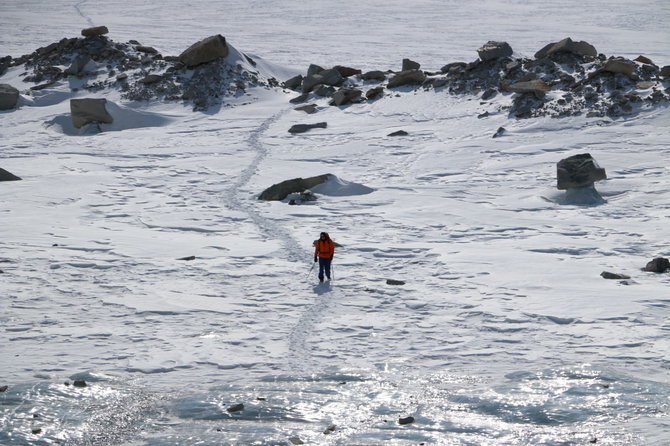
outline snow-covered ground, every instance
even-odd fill
[[[306,444],[367,445],[667,444],[670,433],[670,275],[641,272],[651,258],[670,255],[670,115],[666,105],[618,119],[577,117],[516,120],[496,111],[502,95],[485,104],[476,97],[403,87],[375,102],[331,108],[326,99],[317,100],[318,112],[309,116],[288,102],[296,94],[262,87],[223,101],[234,106],[199,113],[178,102],[131,103],[115,92],[105,92],[115,124],[101,125],[102,132],[78,131],[69,125],[69,98],[95,96],[63,82],[32,94],[15,67],[0,78],[22,90],[21,107],[0,113],[0,166],[24,179],[0,184],[0,322],[0,399],[0,444],[244,445]],[[65,2],[10,2],[0,16],[0,55],[18,57],[94,25],[106,25],[114,41],[136,40],[174,56],[200,38],[219,33],[282,80],[314,63],[396,71],[406,56],[435,71],[448,62],[475,60],[477,48],[489,40],[507,40],[517,53],[529,57],[547,43],[567,37],[587,41],[607,55],[647,56],[660,65],[670,65],[670,40],[662,24],[670,19],[668,2],[527,2],[341,2],[158,2],[147,5],[126,0]],[[596,184],[606,203],[586,206],[566,204],[565,193],[556,189],[556,162],[587,151],[607,170],[608,180]],[[316,202],[297,206],[255,199],[262,190],[283,180],[329,173],[353,185],[344,191],[322,186]],[[312,242],[324,229],[338,242],[332,282],[319,285],[312,267]],[[328,127],[295,136],[286,131],[295,123],[328,122]],[[603,280],[602,270],[630,275],[629,281]],[[87,388],[64,385],[85,378]],[[398,419],[410,416],[415,422],[401,426]],[[491,138],[500,126],[507,130],[501,137]],[[404,285],[387,285],[386,279],[405,281]],[[387,136],[402,128],[408,136]],[[242,402],[242,411],[226,410]]]

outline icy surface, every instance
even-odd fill
[[[127,103],[115,92],[107,97],[114,124],[75,130],[69,122],[69,98],[79,96],[64,84],[31,93],[13,67],[0,80],[22,89],[20,108],[0,113],[0,166],[24,179],[0,184],[0,322],[0,401],[0,444],[182,445],[187,444],[287,444],[295,436],[307,444],[368,445],[666,444],[670,436],[669,275],[639,271],[652,257],[670,257],[670,132],[667,106],[619,119],[575,117],[515,120],[502,113],[478,119],[484,109],[479,99],[404,88],[384,100],[339,109],[319,100],[319,111],[307,121],[281,90],[258,88],[214,111],[197,112],[178,102]],[[260,68],[286,78],[313,63],[375,69],[398,68],[404,56],[435,69],[451,61],[475,59],[476,49],[488,40],[506,40],[517,52],[530,56],[545,44],[569,36],[592,43],[601,52],[631,57],[644,54],[660,65],[670,64],[667,31],[658,25],[670,19],[668,2],[506,2],[375,2],[361,3],[207,2],[112,2],[9,2],[0,16],[0,51],[18,57],[94,25],[107,25],[114,41],[137,40],[174,56],[200,38],[221,32],[238,49],[255,56]],[[609,177],[595,186],[601,199],[574,197],[556,189],[556,163],[565,157],[590,152]],[[287,179],[331,173],[339,178],[314,189],[320,200],[307,207],[255,199],[268,186]],[[324,229],[342,246],[335,252],[333,281],[318,285],[312,267],[312,241]],[[293,136],[286,129],[311,120],[328,122],[328,127]],[[602,279],[602,270],[630,275],[626,281]],[[397,420],[409,416],[416,421],[402,426]],[[499,127],[507,129],[501,137],[491,138]],[[386,136],[402,128],[408,136]],[[243,411],[226,410],[242,402]],[[84,378],[87,388],[71,385]]]

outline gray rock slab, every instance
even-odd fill
[[[228,55],[229,51],[225,38],[219,34],[208,37],[192,45],[179,55],[179,61],[183,63],[190,68],[219,59],[224,58]]]
[[[75,128],[80,128],[89,123],[113,123],[113,118],[107,111],[105,107],[106,99],[102,98],[83,98],[81,99],[70,99],[70,105],[72,121]]]

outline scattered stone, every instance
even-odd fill
[[[304,93],[288,101],[291,103],[300,103],[304,102],[309,98],[309,94],[308,93]]]
[[[234,405],[227,408],[227,412],[232,413],[236,412],[243,411],[245,407],[244,404],[240,403],[235,405]]]
[[[415,421],[414,417],[410,416],[403,418],[399,418],[399,421],[398,421],[400,425],[405,425],[413,423]]]
[[[342,88],[333,94],[333,99],[330,105],[340,106],[348,104],[357,100],[361,97],[362,91],[358,89],[354,88]]]
[[[334,87],[326,85],[318,85],[313,91],[313,92],[316,96],[325,97],[332,97],[335,92],[336,91]]]
[[[666,270],[670,269],[670,260],[662,257],[658,257],[653,259],[652,261],[648,262],[644,269],[644,271],[650,272],[661,273],[665,272]]]
[[[80,128],[89,123],[105,123],[109,124],[113,122],[113,118],[107,111],[105,107],[106,99],[102,98],[84,98],[80,99],[71,99],[70,102],[71,116],[72,122],[75,128]]]
[[[479,57],[482,61],[488,61],[510,56],[514,53],[511,47],[507,42],[490,41],[477,50]]]
[[[602,69],[607,72],[618,73],[624,74],[629,77],[633,77],[636,67],[633,62],[623,58],[612,58],[606,61]]]
[[[557,163],[557,189],[562,190],[592,186],[596,181],[608,179],[604,168],[599,167],[595,160],[588,153],[584,153],[565,158]]]
[[[656,82],[652,81],[644,81],[636,83],[636,88],[639,89],[647,89],[652,88],[655,84],[656,86]]]
[[[225,38],[219,34],[217,35],[208,37],[192,45],[179,55],[179,61],[190,68],[222,58],[224,58],[228,55],[229,51]]]
[[[392,136],[390,137],[397,136],[407,136],[408,134],[409,133],[403,130],[399,130],[394,132],[393,132],[387,135],[388,136]]]
[[[383,81],[386,79],[386,75],[384,72],[377,70],[373,70],[362,74],[361,77],[364,80],[370,80]]]
[[[302,111],[308,114],[311,114],[316,113],[317,109],[315,105],[313,104],[307,104],[295,108],[294,110],[298,111]]]
[[[369,101],[383,94],[384,88],[380,86],[371,89],[366,92],[366,97]]]
[[[360,69],[356,69],[348,67],[338,65],[334,67],[333,68],[339,72],[342,77],[346,78],[363,73]]]
[[[185,261],[191,261],[196,259],[196,257],[194,256],[189,256],[185,257],[179,258],[176,260]]]
[[[73,385],[74,387],[78,387],[82,388],[87,387],[87,383],[82,379],[77,379],[79,380],[74,380]]]
[[[402,69],[401,71],[415,70],[419,70],[421,66],[420,65],[419,63],[407,58],[402,59]]]
[[[281,182],[273,185],[261,193],[258,198],[259,200],[274,201],[283,201],[290,193],[301,193],[327,181],[331,177],[331,173],[307,178],[297,178]]]
[[[575,42],[569,37],[558,42],[548,44],[535,54],[535,59],[541,59],[550,56],[554,54],[566,52],[582,56],[596,57],[598,54],[596,48],[584,41]]]
[[[81,31],[81,35],[85,37],[90,37],[101,36],[105,34],[108,34],[109,32],[108,28],[105,26],[96,26],[98,27],[93,27],[84,29]]]
[[[598,441],[597,437],[595,437],[591,439],[590,438],[589,443],[594,444],[598,442]]]
[[[483,100],[487,100],[492,98],[496,96],[497,95],[497,91],[495,89],[491,88],[489,89],[488,89],[482,94],[481,99]]]
[[[318,122],[320,123],[310,124],[297,124],[292,126],[288,131],[290,133],[294,134],[299,133],[303,133],[315,128],[327,128],[327,123],[325,122]]]
[[[317,201],[316,195],[308,189],[303,192],[299,193],[292,193],[288,195],[285,199],[289,199],[289,205],[294,205],[301,204],[307,202]]]
[[[642,63],[642,64],[655,65],[652,61],[652,60],[644,56],[641,55],[634,59],[634,61]]]
[[[324,70],[318,73],[309,75],[305,78],[303,80],[302,86],[303,92],[307,93],[313,90],[317,85],[321,84],[331,86],[337,86],[344,82],[344,79],[336,69],[327,69],[329,70]]]
[[[600,274],[604,279],[621,280],[626,280],[631,278],[632,277],[622,274],[618,274],[605,271],[604,271]]]
[[[496,138],[502,136],[506,131],[507,130],[503,127],[499,127],[496,132],[492,137],[492,138]]]
[[[425,81],[426,77],[425,73],[420,70],[410,70],[406,71],[402,71],[389,80],[387,87],[390,88],[395,88],[400,86],[416,84],[421,84]]]
[[[20,95],[19,90],[8,84],[0,84],[0,110],[8,110],[13,109],[16,107]]]
[[[387,279],[386,282],[387,285],[397,285],[397,286],[401,285],[405,285],[407,283],[404,281],[391,279]]]
[[[302,75],[298,75],[289,79],[284,82],[284,87],[287,88],[291,89],[295,89],[301,86],[304,79]]]
[[[325,69],[322,67],[318,65],[314,64],[310,64],[309,68],[308,66],[307,75],[308,77],[314,75],[314,74],[318,74],[324,71]]]
[[[2,385],[4,386],[0,386],[0,393],[5,392],[7,391],[9,387],[6,385]]]
[[[0,182],[5,181],[16,181],[21,180],[21,178],[13,174],[8,171],[1,168],[0,169]]]
[[[670,77],[670,65],[665,65],[667,66],[662,67],[659,73],[660,76],[663,77]]]
[[[145,84],[154,84],[163,80],[163,76],[155,74],[149,74],[139,81],[139,82]]]
[[[478,119],[480,119],[488,117],[491,114],[487,111],[486,111],[482,113],[477,116]]]
[[[294,445],[302,445],[305,443],[298,437],[292,437],[288,440]]]
[[[122,73],[117,76],[116,75],[116,80],[119,81],[123,81],[127,79],[128,78],[128,74],[126,73]]]
[[[332,433],[336,430],[336,426],[333,424],[331,424],[325,429],[323,433],[327,435]]]
[[[519,82],[506,86],[506,90],[516,93],[524,94],[525,93],[533,93],[537,97],[541,99],[546,95],[546,92],[551,90],[551,87],[542,80],[533,80],[531,81]]]
[[[31,432],[36,435],[41,433],[42,431],[42,429],[40,428],[32,428]]]
[[[468,65],[464,62],[455,62],[447,64],[441,68],[441,72],[444,73],[448,73],[460,70],[464,70],[467,66]]]

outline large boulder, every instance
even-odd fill
[[[565,190],[590,186],[595,182],[600,180],[607,179],[605,169],[598,166],[596,162],[589,153],[571,156],[562,160],[557,163],[557,188],[560,190]]]
[[[308,178],[297,178],[281,182],[273,185],[261,193],[258,198],[259,200],[274,201],[280,201],[286,198],[289,194],[296,193],[301,193],[327,181],[331,177],[331,173]]]
[[[219,59],[224,58],[228,55],[229,51],[225,38],[222,35],[218,34],[217,35],[208,37],[192,45],[184,51],[178,56],[180,62],[184,63],[188,67],[190,68]]]
[[[107,111],[105,107],[106,99],[102,98],[83,98],[81,99],[70,99],[70,105],[72,121],[75,128],[80,128],[89,123],[107,123],[109,124],[113,122],[113,118]]]
[[[347,78],[352,76],[361,74],[363,72],[359,69],[356,69],[349,67],[338,65],[334,67],[333,68],[339,72],[342,77]]]
[[[285,88],[294,89],[299,88],[303,81],[303,76],[301,75],[297,75],[289,79],[284,82],[284,86]]]
[[[320,123],[310,124],[296,124],[289,128],[288,132],[294,134],[299,133],[303,133],[315,128],[327,128],[327,123],[325,122],[318,122]]]
[[[339,106],[348,104],[360,98],[362,94],[361,90],[354,88],[342,88],[334,93],[332,97],[333,99],[331,105]]]
[[[316,64],[310,64],[307,71],[307,76],[311,76],[322,72],[326,69]]]
[[[633,77],[635,72],[636,66],[633,62],[621,57],[608,59],[602,67],[603,71],[615,73],[620,73],[625,75],[629,77]]]
[[[303,85],[302,83],[303,92],[307,93],[313,90],[318,85],[337,86],[343,83],[345,79],[344,78],[337,69],[333,68],[332,69],[324,70],[318,73],[310,75],[303,79]]]
[[[511,47],[507,42],[490,41],[477,50],[479,57],[482,61],[488,61],[510,56],[514,53]]]
[[[406,85],[418,84],[422,84],[425,80],[426,76],[424,72],[420,70],[409,70],[398,73],[393,77],[389,81],[387,87],[389,88],[393,88]]]
[[[667,66],[662,67],[660,71],[659,75],[663,77],[670,77],[670,65],[665,65]]]
[[[109,32],[108,28],[105,26],[96,26],[98,27],[93,27],[84,29],[81,31],[81,35],[85,37],[91,37],[100,36],[106,34],[110,33]]]
[[[0,169],[0,181],[14,181],[21,180],[21,178],[1,168]]]
[[[0,84],[0,110],[7,110],[14,109],[18,103],[19,95],[19,90],[8,84]]]
[[[386,74],[383,72],[379,70],[373,70],[362,74],[361,77],[364,80],[371,80],[384,81],[386,78]]]
[[[556,53],[560,53],[565,52],[583,56],[597,57],[597,51],[594,46],[584,41],[575,42],[569,37],[558,42],[548,44],[536,53],[534,57],[538,60]]]
[[[662,257],[658,257],[653,259],[652,261],[648,262],[644,269],[644,271],[660,273],[667,271],[670,267],[670,260]]]
[[[83,72],[85,67],[92,59],[87,55],[78,55],[72,62],[68,68],[64,70],[64,73],[68,75],[77,75]]]
[[[402,61],[402,71],[415,70],[419,70],[421,66],[419,63],[405,57]]]

